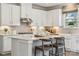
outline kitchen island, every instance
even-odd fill
[[[11,52],[12,56],[31,56],[32,54],[32,45],[33,39],[30,38],[32,38],[32,34],[28,34],[26,35],[15,36],[11,36],[12,40],[12,54]]]
[[[53,35],[42,37],[34,37],[33,34],[29,34],[27,35],[15,36],[11,36],[12,40],[12,56],[32,56],[33,54],[32,53],[33,41],[41,39],[47,39],[51,37],[52,38],[56,37],[60,37],[64,35]]]

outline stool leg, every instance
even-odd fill
[[[59,49],[57,47],[57,56],[59,56]]]
[[[65,57],[66,55],[66,48],[64,47]]]
[[[66,55],[66,51],[65,44],[65,40],[64,43],[64,47],[65,57]]]
[[[53,42],[51,40],[52,48],[52,57],[53,55]]]
[[[49,52],[49,57],[50,55],[50,50]]]
[[[44,42],[42,40],[42,46],[43,52],[42,50],[43,53],[42,54],[44,57]]]
[[[55,57],[57,54],[57,49],[55,47]]]
[[[34,55],[36,56],[36,46],[35,49]]]
[[[58,46],[57,48],[56,46],[55,52],[55,56],[59,56]]]
[[[42,54],[44,57],[44,51],[43,49],[43,54]]]

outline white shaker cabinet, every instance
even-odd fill
[[[42,25],[41,18],[40,10],[34,9],[32,9],[32,15],[33,25],[36,26],[41,26]]]
[[[12,39],[12,56],[32,56],[32,41],[27,40],[23,40],[19,39],[21,40],[17,39]]]
[[[10,52],[11,52],[11,38],[8,37],[10,36],[0,36],[0,53],[4,54]]]
[[[54,26],[62,26],[62,9],[56,9],[48,11],[48,21],[50,21],[50,23]]]
[[[76,43],[77,37],[73,36],[69,36],[71,37],[67,37],[65,40],[65,47],[67,51],[71,51],[76,52]]]
[[[66,37],[65,40],[65,47],[67,51],[71,51],[71,38],[70,37]]]
[[[32,47],[33,43],[32,45],[33,39],[32,38],[32,34],[28,34],[24,36],[24,35],[13,36],[11,37],[12,41],[12,56],[32,56]]]
[[[1,8],[0,6],[0,25],[4,26],[2,25],[7,26],[11,26],[16,25],[14,26],[19,25],[20,25],[20,6],[12,5],[10,4],[6,4],[2,3],[1,5],[0,3]]]
[[[33,23],[37,25],[38,24],[40,26],[53,26],[51,25],[56,26],[62,26],[62,10],[60,9],[58,9],[47,11],[35,9],[32,9],[32,17]]]
[[[31,13],[32,15],[31,11],[32,13],[32,3],[21,3],[21,18],[26,18],[27,17],[31,18]]]
[[[76,52],[79,52],[79,36],[76,37],[76,43],[75,41],[76,45]]]
[[[11,25],[11,5],[7,4],[1,4],[0,7],[1,5],[0,10],[0,25]]]
[[[12,25],[20,25],[20,7],[18,6],[12,5],[12,19],[11,17],[12,21]]]
[[[35,9],[32,9],[32,16],[33,24],[37,26],[37,25],[40,26],[44,26],[48,25],[49,20],[47,18],[47,11]]]
[[[71,36],[71,43],[72,41],[71,51],[78,52],[79,52],[79,37],[77,36]]]
[[[76,42],[78,38],[76,37],[78,36],[71,36],[71,51],[72,51],[76,52],[77,48],[75,47],[77,47]]]
[[[48,15],[47,11],[41,11],[43,10],[40,11],[41,15],[40,14],[41,18],[40,16],[41,20],[42,26],[48,26],[50,23],[48,17],[47,19]]]
[[[65,47],[67,51],[79,52],[79,37],[74,35],[74,36],[67,37],[65,40]]]

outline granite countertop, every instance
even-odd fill
[[[0,36],[7,36],[11,38],[17,39],[28,40],[38,40],[44,38],[50,38],[63,36],[61,37],[70,37],[75,36],[79,37],[79,34],[64,34],[54,35],[50,35],[43,37],[34,37],[34,35],[32,34],[5,34],[7,35],[3,34],[0,34]]]
[[[60,35],[50,35],[42,37],[35,37],[35,36],[31,34],[29,35],[22,35],[10,36],[10,38],[16,39],[29,40],[36,40],[43,39],[47,39],[56,37],[60,37],[64,36],[62,37],[66,36],[64,34]]]
[[[34,35],[31,33],[26,33],[24,34],[0,34],[0,35],[5,36],[12,36],[23,35],[31,34]],[[58,34],[60,35],[64,35],[71,36],[69,35],[75,36],[79,36],[79,34]]]
[[[23,33],[11,34],[0,34],[0,36],[16,36],[19,35],[17,36],[24,35],[22,36],[29,34],[34,34],[30,32],[26,32],[28,33]]]

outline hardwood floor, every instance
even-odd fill
[[[8,54],[0,54],[0,56],[11,56],[11,53],[6,53]]]
[[[79,53],[76,52],[66,51],[66,56],[79,56]]]
[[[79,56],[79,53],[75,52],[66,51],[66,56]],[[0,56],[11,56],[11,53],[7,53],[9,54],[3,54],[5,55],[0,54]]]

